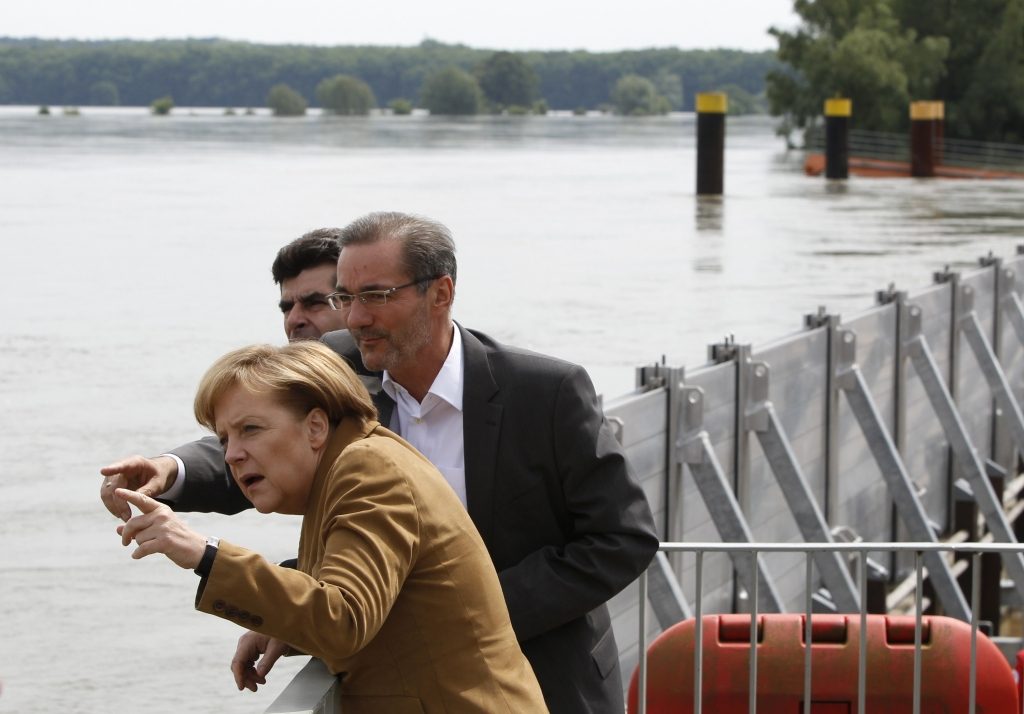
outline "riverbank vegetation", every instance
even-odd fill
[[[772,113],[783,117],[783,131],[814,125],[821,113],[824,100],[835,95],[852,99],[852,127],[880,131],[905,131],[909,123],[908,106],[912,100],[943,100],[947,135],[980,140],[1024,142],[1024,0],[971,0],[967,2],[922,2],[918,0],[795,0],[794,7],[803,23],[793,31],[771,30],[779,44],[779,58],[788,66],[769,72],[767,89]]]
[[[651,108],[692,111],[695,93],[727,89],[745,94],[739,105],[751,111],[766,111],[765,74],[779,66],[772,52],[660,49],[597,53],[581,51],[498,52],[427,40],[415,47],[325,47],[254,44],[219,40],[113,41],[68,41],[0,38],[0,104],[149,106],[157,97],[172,97],[175,106],[240,107],[267,106],[270,88],[282,84],[305,102],[341,113],[361,113],[372,96],[372,106],[389,106],[398,99],[447,114],[487,112],[526,113],[545,110],[614,109],[612,93],[620,79],[633,75],[652,83],[659,99]],[[370,94],[350,86],[356,104],[328,105],[332,92],[318,92],[318,86],[341,75],[363,82]],[[621,113],[643,113],[634,107]]]
[[[306,115],[307,103],[302,96],[283,83],[279,83],[271,87],[268,93],[266,101],[274,116],[283,117],[293,117]]]

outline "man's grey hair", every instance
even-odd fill
[[[351,245],[371,244],[386,240],[400,241],[403,247],[403,262],[412,280],[421,281],[448,275],[455,284],[457,269],[454,241],[448,228],[439,222],[420,216],[397,212],[374,212],[357,219],[341,230],[339,241],[342,249]],[[417,286],[420,293],[427,291],[427,285],[422,284]]]

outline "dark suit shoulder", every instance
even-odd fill
[[[348,330],[339,330],[326,333],[319,340],[338,354],[350,365],[369,392],[380,415],[380,419],[385,422],[389,421],[392,401],[381,391],[381,373],[368,370],[363,363],[356,342]]]
[[[361,361],[356,343],[349,331],[344,329],[325,333],[321,336],[320,341],[350,362],[355,367],[357,363],[361,367]]]

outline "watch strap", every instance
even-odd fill
[[[208,577],[212,568],[214,560],[217,554],[219,542],[219,538],[212,537],[208,537],[202,558],[197,566],[194,570],[195,574],[204,578]]]

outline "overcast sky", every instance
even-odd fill
[[[14,37],[73,38],[84,39],[217,37],[263,43],[290,43],[324,45],[416,45],[425,38],[489,49],[583,49],[598,51],[652,47],[774,49],[776,45],[766,31],[772,25],[789,28],[797,24],[790,0],[636,0],[612,2],[593,0],[362,0],[166,0],[0,0],[0,35]]]

